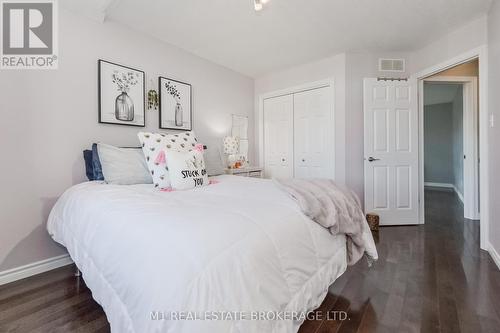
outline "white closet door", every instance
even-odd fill
[[[285,95],[264,100],[264,155],[265,163],[264,167],[265,177],[270,178],[289,178],[293,177],[293,99],[292,95]]]
[[[331,87],[323,87],[294,94],[294,140],[295,178],[334,178],[334,165],[333,114],[333,95]]]

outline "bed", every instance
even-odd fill
[[[329,287],[347,268],[345,235],[334,236],[304,215],[294,200],[269,180],[232,176],[219,176],[212,179],[215,184],[187,191],[163,192],[154,189],[152,185],[110,185],[99,182],[87,182],[72,187],[61,196],[49,216],[48,231],[55,241],[65,246],[79,269],[95,300],[103,307],[111,326],[112,332],[168,332],[183,333],[202,332],[206,333],[245,332],[296,332],[304,319],[303,314],[318,307],[326,295]]]

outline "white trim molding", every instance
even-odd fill
[[[454,185],[452,184],[444,183],[426,182],[425,181],[425,186],[427,187],[431,187],[446,188],[453,189],[454,187]]]
[[[490,244],[488,244],[488,252],[499,270],[500,270],[500,256],[493,246]]]
[[[425,187],[444,188],[452,190],[455,192],[462,203],[463,204],[464,203],[464,199],[463,195],[454,184],[445,183],[425,182],[424,185]]]
[[[462,193],[460,192],[456,186],[453,186],[453,188],[459,199],[461,200],[462,204],[464,204],[464,197]]]
[[[478,78],[475,76],[432,76],[434,77],[422,79],[426,82],[462,84],[463,90],[463,152],[464,156],[463,165],[463,194],[456,190],[464,205],[464,217],[468,219],[479,220],[479,154],[478,149],[479,145],[478,122],[479,109],[478,102]],[[423,105],[419,112],[423,113]],[[423,168],[422,161],[420,167]]]
[[[479,171],[480,177],[479,181],[480,197],[480,210],[481,214],[480,225],[480,248],[488,251],[489,243],[489,177],[488,168],[489,164],[488,157],[488,135],[489,127],[488,94],[488,45],[484,45],[419,72],[411,76],[420,81],[418,86],[421,92],[423,88],[423,80],[428,78],[433,75],[445,70],[474,59],[479,59],[479,120],[479,156],[481,156],[481,162],[479,166]],[[419,173],[420,193],[420,214],[421,223],[424,223],[425,216],[424,205],[424,179],[422,166]],[[420,111],[419,120],[419,145],[420,159],[423,159],[423,146],[422,142],[423,134],[423,117]],[[422,105],[423,101],[423,96],[419,93],[419,104]]]
[[[64,254],[59,256],[28,264],[23,266],[18,267],[0,272],[0,285],[2,285],[19,280],[32,276],[55,269],[64,266],[72,264],[73,262],[68,254]]]

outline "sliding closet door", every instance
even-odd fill
[[[295,178],[334,178],[334,155],[333,124],[333,92],[331,87],[325,87],[294,94],[294,144]]]
[[[264,170],[266,178],[288,178],[293,177],[293,99],[292,95],[285,95],[264,100],[264,157],[265,161]]]

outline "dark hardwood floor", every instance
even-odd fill
[[[479,249],[479,222],[463,219],[463,207],[454,193],[450,191],[425,191],[426,213],[426,226],[384,227],[379,231],[377,247],[380,259],[370,270],[362,261],[352,267],[331,286],[330,292],[320,309],[324,314],[329,309],[335,311],[346,311],[350,320],[329,320],[304,322],[299,333],[364,332],[421,332],[425,333],[440,332],[500,332],[500,272],[487,253]]]
[[[500,332],[500,272],[487,253],[479,249],[479,223],[462,219],[462,207],[453,192],[439,191],[426,191],[426,226],[392,227],[381,228],[378,234],[379,261],[370,269],[363,261],[352,267],[331,286],[330,293],[317,311],[319,319],[306,321],[300,329],[300,333],[363,332],[475,332]],[[73,277],[74,267],[69,266],[0,287],[0,332],[109,332],[109,325],[100,306],[92,300],[91,294],[81,278]],[[347,319],[341,320],[343,312],[347,314]]]

